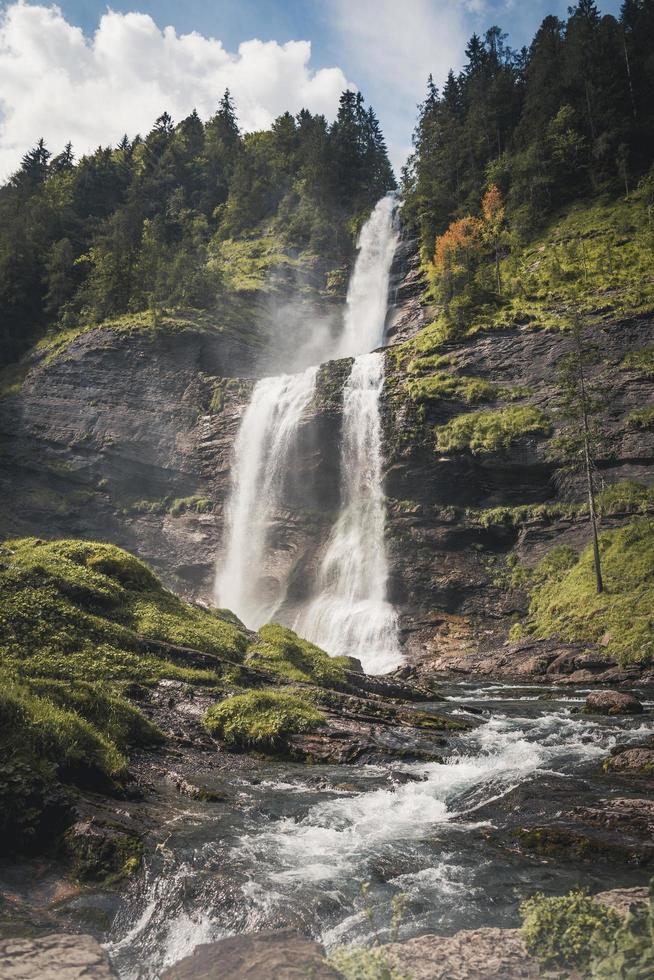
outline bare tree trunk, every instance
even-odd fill
[[[630,96],[632,111],[635,120],[637,117],[637,112],[634,94],[633,85],[630,62],[624,29],[622,31],[623,48]]]
[[[581,402],[583,425],[583,437],[585,469],[589,504],[590,521],[592,530],[595,576],[596,580],[596,590],[598,594],[603,593],[604,589],[601,565],[601,559],[598,540],[597,517],[595,502],[595,493],[590,450],[590,440],[584,371],[581,356],[581,344],[578,333],[575,338],[579,356],[579,375],[581,394]]]

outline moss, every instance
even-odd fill
[[[595,945],[604,942],[614,935],[621,923],[621,918],[615,910],[592,900],[585,892],[577,890],[560,897],[546,897],[539,893],[521,904],[521,913],[523,918],[522,935],[528,950],[546,968],[558,967],[583,968],[588,965]]]
[[[176,517],[180,516],[187,512],[193,512],[199,514],[210,513],[213,509],[213,503],[210,499],[197,495],[184,498],[176,498],[170,507],[171,516]]]
[[[620,481],[605,488],[597,497],[596,503],[599,514],[603,516],[611,514],[630,513],[645,513],[654,509],[654,487],[649,487],[635,481]]]
[[[407,383],[406,388],[410,398],[415,402],[421,403],[449,399],[456,399],[469,404],[482,401],[490,401],[500,397],[505,397],[509,394],[507,390],[498,385],[483,379],[457,375],[452,373],[440,371],[434,374],[412,380]]]
[[[23,383],[29,372],[29,364],[25,361],[16,364],[12,364],[5,367],[0,370],[0,399],[21,393]]]
[[[143,845],[139,838],[127,831],[119,825],[97,820],[76,822],[65,834],[61,846],[69,862],[72,875],[81,882],[112,884],[132,875],[140,866],[143,850]]]
[[[516,439],[528,434],[549,434],[551,430],[551,423],[545,414],[536,406],[513,406],[495,410],[479,411],[458,416],[445,425],[436,429],[437,447],[439,451],[447,452],[468,450],[475,454],[494,453],[507,450]]]
[[[549,523],[561,519],[575,518],[583,509],[584,505],[561,503],[543,503],[539,504],[518,505],[513,507],[499,507],[476,511],[471,510],[467,512],[466,516],[479,525],[486,528],[503,525],[518,527],[530,522],[538,522]]]
[[[592,546],[587,547],[579,558],[572,548],[555,548],[530,572],[518,571],[516,577],[524,576],[530,588],[529,614],[523,627],[531,634],[540,637],[558,636],[567,641],[602,642],[607,655],[615,657],[621,662],[650,660],[654,655],[654,521],[640,516],[621,529],[600,534],[600,547],[605,590],[600,594],[596,592]]]
[[[339,686],[346,682],[346,671],[350,665],[347,657],[332,657],[310,642],[301,638],[291,630],[277,624],[270,624],[261,628],[258,639],[248,650],[246,661],[247,665],[270,671],[289,681],[308,682],[326,686]]]
[[[294,691],[274,689],[264,689],[252,691],[231,697],[210,708],[205,715],[204,724],[208,733],[222,740],[228,745],[240,748],[255,748],[273,750],[283,747],[284,740],[289,736],[313,731],[324,723],[324,715],[314,707],[307,697]]]
[[[649,378],[654,377],[654,345],[638,350],[630,352],[622,361],[620,367],[624,370],[633,370]]]
[[[382,948],[374,947],[370,948],[351,946],[342,946],[333,950],[327,958],[328,965],[347,980],[411,980],[411,975],[389,961],[387,955]]]
[[[626,422],[627,427],[631,429],[650,429],[654,428],[654,407],[635,410],[630,413],[627,417]]]

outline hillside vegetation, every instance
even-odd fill
[[[3,361],[14,360],[44,335],[74,332],[123,315],[149,311],[148,322],[157,325],[165,309],[206,310],[217,324],[247,331],[251,313],[243,313],[243,297],[287,277],[315,279],[315,287],[326,292],[343,287],[339,269],[350,259],[359,226],[377,200],[395,184],[378,120],[359,94],[348,91],[342,95],[336,120],[330,125],[323,115],[283,113],[268,131],[241,135],[231,96],[226,92],[212,117],[204,123],[195,112],[176,124],[164,111],[147,135],[122,139],[117,147],[103,147],[76,162],[71,144],[54,157],[41,139],[24,157],[20,168],[0,190],[0,353]]]

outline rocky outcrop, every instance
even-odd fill
[[[212,944],[204,944],[197,947],[194,952],[163,972],[161,980],[212,980],[219,976],[223,980],[304,980],[309,977],[313,980],[338,980],[339,975],[325,961],[323,948],[317,943],[289,930],[279,930],[231,937]]]
[[[117,975],[111,967],[107,953],[93,937],[86,935],[56,934],[41,938],[29,939],[13,939],[0,941],[0,976],[5,980],[116,980]]]
[[[463,679],[471,677],[542,684],[587,685],[615,685],[654,684],[654,670],[646,662],[620,666],[592,644],[564,643],[554,640],[531,639],[477,647],[464,632],[449,648],[442,642],[433,644],[432,650],[426,642],[415,675],[418,679],[423,674],[441,679]],[[600,693],[615,696],[615,703],[633,704],[637,700],[632,695],[617,691]],[[590,703],[604,703],[602,699],[594,692],[589,698]],[[438,617],[434,617],[434,631],[443,629]],[[608,706],[605,712],[597,709],[597,713],[608,713]]]
[[[483,928],[461,931],[450,937],[429,935],[382,947],[390,962],[416,980],[524,980],[543,976],[538,961],[529,954],[518,929]],[[647,888],[617,889],[593,896],[595,900],[614,909],[623,916],[634,906],[644,905],[648,899]]]

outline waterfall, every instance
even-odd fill
[[[317,369],[312,367],[299,374],[265,378],[257,383],[238,431],[232,473],[232,487],[226,515],[224,556],[216,571],[215,596],[217,604],[232,610],[251,628],[256,629],[269,620],[283,598],[278,595],[267,595],[262,583],[269,543],[269,530],[280,502],[299,423],[313,396]]]
[[[348,288],[344,329],[335,357],[356,356],[370,352],[383,344],[387,311],[391,267],[398,240],[398,232],[393,195],[389,194],[379,201],[361,231],[358,242],[358,254]]]
[[[387,600],[387,564],[384,535],[386,517],[382,481],[380,398],[384,379],[384,356],[370,352],[383,345],[391,269],[398,238],[394,198],[389,195],[380,200],[360,232],[357,258],[348,289],[342,335],[336,349],[323,351],[324,357],[355,357],[344,392],[341,462],[341,512],[331,532],[317,577],[315,596],[300,613],[295,624],[297,631],[326,649],[331,655],[346,654],[360,658],[365,669],[376,674],[386,672],[401,663],[396,614]],[[281,503],[299,423],[314,394],[317,367],[303,373],[263,379],[257,383],[238,432],[232,475],[232,491],[226,514],[224,554],[216,573],[215,602],[234,611],[250,628],[258,628],[279,610],[285,597],[265,587],[265,568],[270,555],[270,528]]]
[[[341,461],[342,481],[342,510],[330,536],[318,576],[316,597],[298,618],[294,629],[333,655],[343,654],[358,657],[367,672],[380,674],[394,668],[403,660],[399,649],[397,617],[386,597],[388,572],[385,545],[385,502],[382,484],[381,424],[379,403],[384,379],[384,358],[379,352],[356,357],[344,393]]]

